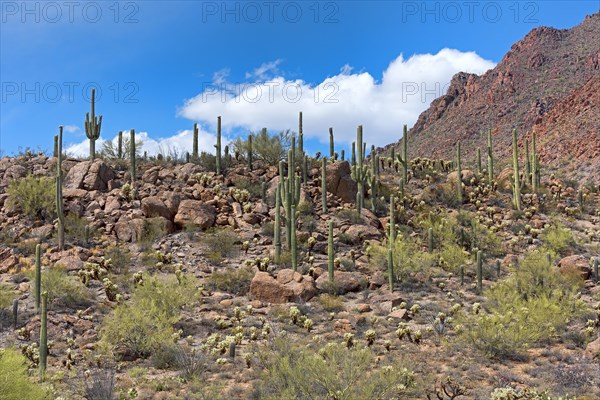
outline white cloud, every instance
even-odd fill
[[[264,64],[245,77],[249,80],[240,84],[220,83],[190,99],[177,111],[179,115],[194,121],[200,121],[213,127],[216,116],[221,115],[224,129],[258,130],[264,126],[274,130],[290,129],[297,130],[297,113],[303,110],[304,134],[324,142],[328,141],[327,128],[333,127],[336,140],[349,143],[355,139],[357,125],[362,124],[366,142],[380,146],[398,140],[401,134],[403,124],[413,125],[421,112],[428,108],[431,101],[445,93],[453,74],[462,71],[480,74],[496,65],[491,61],[485,60],[474,52],[464,52],[446,48],[435,54],[418,54],[406,59],[401,54],[387,66],[379,83],[369,72],[352,72],[352,67],[348,65],[341,66],[338,74],[324,79],[317,85],[300,80],[289,80],[280,75],[267,80],[267,75],[278,71],[279,60]]]
[[[251,72],[246,72],[245,77],[247,79],[254,78],[260,80],[265,80],[270,78],[280,73],[278,66],[282,61],[281,58],[270,62],[264,63],[259,67],[255,69]]]
[[[63,127],[64,131],[68,133],[74,133],[80,130],[80,127],[75,125],[67,125]]]
[[[149,136],[148,132],[136,132],[136,141],[141,140],[143,144],[140,152],[146,151],[150,157],[159,153],[166,154],[176,154],[183,157],[187,151],[191,153],[193,142],[193,130],[183,130],[170,137],[155,139]],[[216,135],[203,129],[199,126],[199,135],[198,146],[200,152],[205,151],[214,154],[215,150],[214,145],[216,142]],[[81,142],[67,146],[66,150],[68,154],[78,157],[85,157],[89,156],[89,140],[86,139]],[[101,151],[103,143],[107,140],[101,137],[96,141],[96,151]],[[222,137],[222,146],[228,145],[230,141],[226,137]],[[118,135],[111,139],[116,147]],[[123,130],[124,135],[128,135],[128,130]]]

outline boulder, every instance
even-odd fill
[[[289,301],[294,298],[294,293],[292,289],[279,282],[268,273],[266,272],[258,271],[252,280],[250,286],[250,297],[254,299],[266,302],[278,304],[290,302]]]
[[[572,255],[563,258],[559,261],[558,265],[560,273],[566,275],[577,275],[581,276],[585,280],[590,278],[591,272],[591,268],[589,264],[589,260],[584,257],[580,255]]]
[[[597,338],[597,339],[587,344],[585,351],[585,354],[591,358],[596,358],[600,359],[600,337]]]
[[[114,226],[114,230],[118,240],[125,242],[136,242],[141,239],[144,230],[145,224],[145,220],[141,218],[130,220],[125,218],[121,218]]]
[[[104,191],[108,189],[109,185],[109,181],[115,179],[115,174],[111,167],[107,165],[104,161],[98,159],[93,161],[86,161],[78,163],[70,169],[65,178],[64,185],[65,189],[84,189],[89,191],[96,190]]]
[[[311,276],[304,276],[290,269],[284,269],[279,271],[277,277],[277,281],[282,284],[291,289],[294,295],[294,299],[300,299],[307,301],[314,297],[317,293],[314,280]]]
[[[142,211],[146,217],[151,217],[160,216],[164,218],[169,220],[173,220],[174,215],[171,211],[165,204],[158,196],[151,196],[142,199],[141,202]]]
[[[338,161],[333,163],[328,164],[326,170],[327,175],[326,177],[327,191],[339,197],[346,202],[354,202],[356,198],[357,186],[356,182],[351,177],[350,164],[346,161]]]
[[[334,276],[334,284],[336,293],[341,294],[361,290],[366,283],[366,278],[361,273],[357,272],[335,271]],[[328,274],[323,274],[317,278],[316,285],[318,289],[324,292],[328,292],[330,291]]]
[[[372,226],[368,225],[351,225],[344,233],[349,236],[353,243],[358,244],[366,240],[378,239],[381,238],[382,234],[378,229]]]
[[[174,218],[174,221],[177,227],[182,228],[188,224],[192,224],[198,226],[200,229],[205,230],[213,226],[216,220],[216,210],[214,206],[206,204],[201,201],[193,200],[183,200],[179,205],[177,213]]]
[[[470,185],[470,180],[474,177],[474,173],[470,170],[466,169],[461,169],[462,175],[462,181],[466,186]],[[456,184],[458,172],[457,171],[453,171],[448,174],[447,178],[447,182],[448,182],[452,184]]]

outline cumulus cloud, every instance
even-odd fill
[[[428,108],[431,101],[445,93],[453,75],[461,71],[480,74],[495,66],[494,62],[484,59],[474,52],[465,52],[446,48],[435,54],[416,54],[406,60],[402,54],[390,63],[382,75],[381,81],[377,81],[370,72],[353,72],[351,65],[343,65],[337,74],[323,79],[320,83],[314,84],[299,79],[291,81],[280,75],[268,77],[278,73],[281,60],[266,63],[246,75],[247,81],[237,84],[227,82],[221,73],[218,82],[184,103],[178,111],[179,116],[208,124],[213,130],[217,115],[221,115],[224,129],[231,131],[239,129],[256,131],[265,126],[272,130],[297,129],[297,113],[303,110],[304,134],[324,142],[328,140],[327,129],[333,126],[336,141],[349,143],[355,139],[357,125],[362,124],[368,143],[380,146],[399,139],[403,124],[413,125],[421,112]]]
[[[193,130],[182,130],[169,137],[155,139],[150,136],[148,132],[136,132],[136,141],[142,140],[143,144],[141,148],[142,154],[145,150],[150,157],[159,154],[184,157],[186,152],[191,152],[193,143]],[[215,150],[214,145],[216,142],[216,135],[203,129],[199,126],[199,135],[198,146],[200,152],[205,151],[214,154]],[[79,157],[85,157],[89,156],[89,141],[86,139],[81,142],[69,145],[66,149],[67,154]],[[112,140],[115,147],[117,146],[118,135],[111,139],[99,138],[96,143],[96,147],[97,151],[101,151],[103,143],[107,140]],[[228,145],[229,141],[226,137],[222,137],[222,146]],[[128,130],[122,130],[128,135]]]
[[[68,133],[74,133],[79,131],[80,129],[80,127],[75,125],[67,125],[63,127],[64,131]]]

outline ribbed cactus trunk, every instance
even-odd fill
[[[329,148],[330,158],[333,159],[334,157],[335,150],[334,149],[334,138],[333,129],[331,126],[329,129],[329,141],[330,143]]]
[[[135,183],[136,179],[136,170],[137,172],[136,164],[136,153],[135,134],[135,130],[131,128],[130,133],[130,168],[131,182],[132,186]]]
[[[199,156],[198,145],[199,147],[198,141],[199,143],[199,135],[198,124],[194,123],[193,130],[193,134],[192,155],[192,160],[197,161]]]
[[[18,324],[18,308],[19,300],[17,299],[13,299],[12,305],[13,323],[13,327],[16,331]]]
[[[433,253],[434,245],[433,234],[433,230],[434,229],[430,228],[428,230],[428,251],[429,253]]]
[[[54,142],[53,157],[55,157],[55,159],[58,155],[58,135],[55,135],[54,138]]]
[[[216,171],[217,175],[222,173],[221,162],[221,116],[218,116],[217,121],[216,146],[215,144],[216,154]]]
[[[248,167],[251,172],[252,170],[253,166],[253,137],[251,133],[248,137],[248,152],[247,157]]]
[[[394,274],[393,253],[392,249],[390,248],[389,247],[387,256],[388,270],[388,279],[389,291],[393,291]]]
[[[60,126],[59,129],[58,152],[57,163],[56,186],[55,193],[56,191],[56,208],[58,224],[58,248],[60,251],[64,250],[65,242],[65,227],[64,206],[63,202],[62,179],[62,146],[63,130],[63,126]]]
[[[37,243],[35,250],[35,304],[36,312],[40,312],[41,290],[41,245]]]
[[[326,170],[327,164],[327,160],[324,156],[322,159],[321,189],[322,199],[322,207],[323,213],[327,213],[327,188],[326,177],[327,173]]]
[[[334,282],[334,256],[333,233],[333,221],[329,221],[328,228],[328,270],[329,286],[333,292],[335,283]]]
[[[274,234],[275,260],[276,264],[280,262],[281,250],[281,218],[280,214],[281,194],[281,186],[276,187],[276,198],[275,211]]]
[[[395,208],[395,200],[394,195],[390,195],[390,220],[389,224],[390,226],[389,233],[389,237],[390,241],[389,246],[393,249],[395,245],[396,235],[396,229]]]
[[[47,299],[48,295],[45,291],[41,296],[41,318],[40,333],[39,356],[39,366],[40,380],[44,381],[47,364],[47,355],[48,351],[47,342]]]
[[[359,213],[361,212],[363,206],[364,194],[364,184],[366,180],[367,176],[367,167],[363,165],[364,157],[364,152],[365,148],[363,144],[363,136],[362,125],[359,125],[357,129],[357,139],[356,143],[357,151],[357,159],[355,164],[352,169],[352,179],[356,181],[357,185],[356,204],[356,208]]]
[[[516,129],[513,129],[512,133],[513,153],[513,167],[514,171],[513,184],[513,204],[516,210],[521,211],[521,202],[520,181],[519,172],[518,153],[517,136]]]
[[[303,119],[302,112],[299,112],[299,121],[298,142],[298,146],[299,156],[304,157],[303,135]]]
[[[491,130],[492,129],[488,130],[488,143],[487,147],[488,165],[488,181],[491,186],[494,178],[494,167],[493,154],[492,139],[491,134]]]
[[[457,154],[456,159],[457,157],[457,195],[459,203],[463,202],[462,178],[461,161],[461,146],[460,141],[458,141],[457,146]]]
[[[402,176],[403,182],[406,184],[408,181],[408,164],[407,143],[407,127],[406,123],[403,127],[402,153],[402,165],[403,169]]]
[[[483,266],[482,251],[480,250],[478,251],[477,252],[477,289],[480,294],[482,291],[482,284]]]
[[[291,259],[292,267],[293,271],[297,271],[298,261],[297,251],[296,228],[296,206],[292,204],[291,215],[291,223],[292,227],[291,232],[291,253],[292,261]]]
[[[101,127],[102,121],[102,116],[96,118],[95,111],[95,89],[92,89],[91,98],[91,119],[90,117],[90,113],[86,113],[85,128],[86,135],[89,140],[90,144],[90,160],[94,160],[96,155],[95,145],[96,141],[100,136]]]
[[[531,167],[532,179],[532,189],[535,194],[539,189],[539,185],[540,181],[539,176],[539,167],[538,162],[539,164],[538,156],[536,150],[536,134],[537,133],[533,132],[532,137],[532,163]]]
[[[117,153],[117,157],[118,159],[122,159],[123,157],[123,135],[122,131],[119,131],[118,134]]]
[[[356,164],[356,143],[354,142],[352,142],[351,157],[351,166],[355,166]]]

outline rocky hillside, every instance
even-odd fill
[[[399,189],[400,172],[385,163],[381,164],[379,195],[374,207],[368,194],[360,214],[353,202],[357,188],[347,161],[330,161],[324,174],[313,158],[299,194],[293,244],[286,245],[285,211],[276,216],[274,195],[280,182],[279,169],[256,160],[251,171],[246,164],[228,159],[226,174],[218,175],[207,165],[139,160],[138,179],[132,188],[125,160],[63,160],[66,248],[59,251],[53,205],[56,158],[27,154],[0,160],[0,394],[5,376],[11,376],[11,390],[28,379],[25,374],[16,376],[11,368],[36,374],[42,321],[36,309],[35,282],[36,249],[39,245],[42,289],[48,293],[47,332],[49,350],[45,383],[27,392],[31,399],[46,399],[36,391],[51,387],[56,399],[297,399],[304,390],[314,398],[349,399],[464,399],[513,398],[542,392],[591,400],[600,396],[597,358],[600,354],[600,282],[590,258],[598,255],[600,239],[600,195],[595,187],[585,188],[578,199],[578,191],[556,177],[543,176],[540,194],[523,193],[523,211],[513,211],[506,179],[511,170],[500,171],[494,188],[483,175],[463,169],[464,204],[456,200],[456,175],[442,160],[411,160],[408,184]],[[390,194],[397,198],[393,206],[397,240],[390,248]],[[282,255],[275,259],[275,221],[281,221]],[[324,210],[320,177],[325,175],[327,189]],[[297,254],[297,271],[292,270],[292,254]],[[8,361],[22,353],[27,361]],[[345,384],[348,397],[339,396]]]
[[[491,128],[496,153],[504,157],[511,153],[511,130],[516,127],[521,147],[536,132],[541,161],[548,168],[560,168],[565,175],[599,182],[600,176],[600,12],[588,17],[579,25],[565,31],[547,27],[536,28],[514,45],[497,66],[481,76],[460,72],[453,77],[447,93],[432,102],[430,108],[423,112],[414,126],[409,132],[410,156],[454,158],[454,146],[459,139],[463,144],[463,150],[474,159],[476,148],[486,149],[485,132]]]

